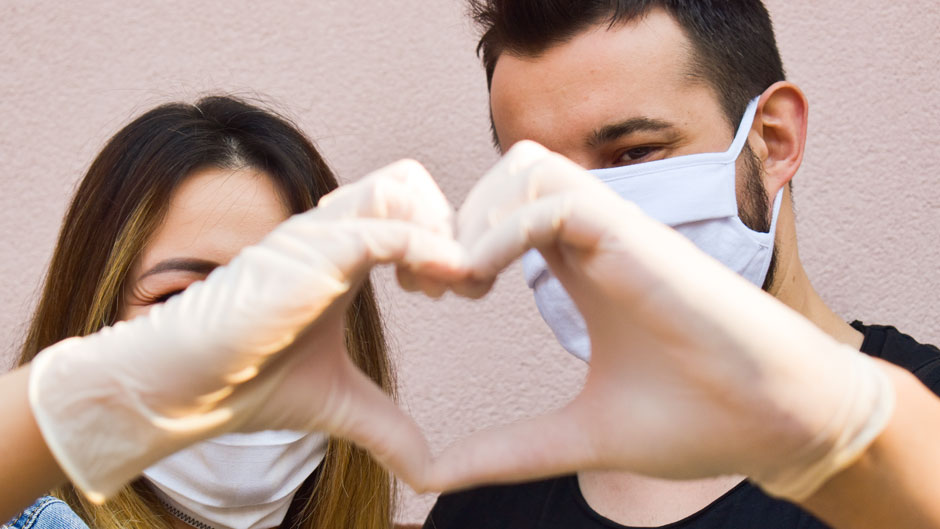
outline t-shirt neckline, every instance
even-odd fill
[[[590,518],[604,526],[613,529],[679,529],[707,514],[732,496],[750,486],[749,482],[745,479],[701,509],[679,520],[665,525],[655,526],[628,526],[620,524],[603,516],[592,508],[588,503],[581,490],[577,474],[572,474],[565,479],[571,488],[577,504]]]

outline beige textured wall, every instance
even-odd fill
[[[484,79],[474,55],[474,33],[462,15],[461,0],[354,2],[340,0],[257,2],[218,0],[133,3],[116,0],[85,2],[3,0],[0,4],[0,270],[0,361],[12,358],[72,187],[105,139],[131,117],[157,103],[213,91],[266,94],[289,111],[314,138],[343,179],[348,181],[395,159],[409,155],[425,162],[449,197],[459,204],[474,180],[496,157],[489,145]],[[940,341],[940,299],[934,278],[940,259],[940,195],[935,184],[940,168],[940,73],[940,7],[935,0],[888,2],[881,0],[770,0],[782,51],[791,77],[805,89],[812,103],[809,149],[795,188],[803,259],[818,289],[844,317],[894,324],[924,341]],[[436,302],[397,292],[387,272],[379,272],[382,295],[400,363],[403,399],[437,447],[478,428],[507,421],[559,405],[577,390],[584,367],[560,352],[537,315],[517,266],[504,276],[491,298],[475,303],[449,298]],[[433,498],[405,495],[401,519],[421,520]]]

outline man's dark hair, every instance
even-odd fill
[[[591,26],[603,24],[613,27],[640,19],[656,8],[662,8],[676,20],[693,46],[689,74],[708,82],[715,91],[731,126],[736,127],[749,101],[774,83],[786,79],[769,14],[760,0],[469,0],[471,16],[483,32],[477,50],[483,61],[490,87],[496,63],[502,53],[535,58],[554,46],[563,44]]]

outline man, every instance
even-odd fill
[[[803,270],[798,253],[790,183],[802,161],[809,103],[798,87],[786,81],[769,15],[759,0],[716,2],[689,1],[479,0],[470,3],[483,32],[479,48],[488,76],[494,139],[501,152],[523,139],[533,140],[589,169],[628,199],[633,200],[653,216],[672,225],[706,251],[802,314],[838,341],[909,369],[936,393],[940,392],[940,350],[919,343],[890,327],[846,323],[822,302]],[[826,527],[823,523],[793,504],[772,498],[739,476],[689,482],[662,481],[631,474],[584,472],[571,476],[525,484],[482,488],[441,497],[425,527],[455,529],[464,527],[513,528],[660,526],[680,528],[791,527]],[[637,170],[617,168],[706,153],[727,153],[735,156],[733,198],[738,211],[682,217],[687,206],[708,208],[698,190],[690,196],[688,185],[696,180],[670,180],[671,176],[636,187]],[[529,258],[526,271],[543,315],[568,350],[585,358],[590,354],[581,322],[564,320],[564,300],[541,264]],[[734,152],[735,137],[745,138],[747,143]],[[708,201],[719,201],[724,197],[708,195]]]

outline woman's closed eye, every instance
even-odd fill
[[[177,289],[158,296],[154,297],[147,302],[148,305],[164,303],[172,297],[184,291],[182,289]]]
[[[166,302],[170,298],[180,293],[193,283],[202,280],[218,266],[217,262],[194,258],[174,258],[162,261],[151,268],[138,279],[130,293],[131,300],[130,304],[146,307]]]
[[[171,298],[181,293],[194,282],[204,279],[204,275],[186,274],[165,274],[158,277],[150,277],[135,284],[129,294],[128,299],[128,305],[144,308],[164,303]]]

